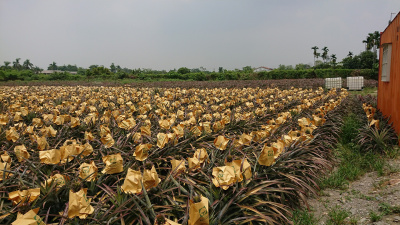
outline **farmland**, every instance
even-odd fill
[[[290,210],[306,203],[307,195],[316,194],[318,187],[316,181],[320,175],[331,168],[332,150],[338,141],[343,112],[349,105],[348,91],[344,89],[330,90],[314,87],[300,88],[265,85],[265,87],[215,87],[203,88],[185,87],[173,88],[114,86],[4,86],[0,88],[1,162],[1,192],[0,215],[4,225],[18,220],[35,221],[39,224],[51,223],[84,224],[233,224],[237,223],[276,224],[289,223]],[[372,121],[373,107],[365,104],[367,115]]]

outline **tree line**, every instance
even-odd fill
[[[377,49],[379,49],[380,39],[380,35],[377,30],[373,33],[369,33],[366,39],[361,42],[365,44],[365,51],[355,56],[350,50],[346,57],[339,63],[335,54],[329,54],[329,48],[325,46],[321,48],[322,52],[318,52],[319,46],[313,46],[314,65],[300,63],[294,66],[290,65],[280,65],[275,69],[273,73],[264,71],[262,72],[254,72],[254,68],[250,66],[246,66],[241,69],[229,70],[219,67],[217,71],[210,71],[203,67],[191,69],[184,67],[167,71],[163,70],[144,69],[142,68],[132,69],[120,66],[113,63],[108,67],[101,65],[92,65],[87,68],[79,67],[75,65],[59,65],[55,62],[49,63],[47,70],[57,71],[47,75],[42,74],[43,69],[34,65],[28,58],[21,63],[21,58],[17,58],[13,61],[4,61],[4,65],[0,66],[0,80],[4,81],[11,80],[69,80],[92,79],[123,79],[128,78],[146,80],[156,79],[203,80],[224,80],[269,79],[329,77],[336,73],[339,76],[346,76],[351,74],[351,70],[360,69],[369,70],[374,70],[371,72],[363,72],[370,78],[377,78],[378,70]],[[279,71],[297,70],[303,72],[279,72]],[[320,69],[329,69],[324,72]],[[319,69],[319,73],[314,71]]]
[[[365,44],[365,51],[364,51],[357,55],[355,55],[350,50],[348,54],[340,63],[337,63],[337,59],[336,54],[328,54],[329,50],[327,46],[321,48],[322,52],[318,52],[319,46],[314,46],[310,48],[313,50],[314,62],[314,68],[318,69],[325,68],[332,68],[355,69],[378,69],[377,50],[380,44],[380,34],[377,30],[376,32],[369,33],[365,40],[361,42]],[[322,61],[318,60],[321,56]]]

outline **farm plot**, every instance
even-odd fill
[[[335,144],[340,118],[339,107],[348,94],[346,90],[333,90],[292,88],[287,90],[252,88],[237,89],[217,88],[210,89],[99,87],[59,87],[38,86],[34,87],[0,87],[1,158],[0,163],[1,196],[0,209],[1,223],[28,224],[62,223],[79,224],[239,224],[251,221],[255,224],[278,224],[288,222],[289,209],[305,201],[305,197],[316,188],[315,180],[318,173],[329,167],[330,148]]]

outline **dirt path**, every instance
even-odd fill
[[[364,175],[358,180],[350,183],[348,189],[344,190],[337,190],[329,189],[323,190],[322,194],[318,198],[314,198],[309,201],[310,207],[315,217],[319,220],[318,224],[336,224],[328,222],[332,218],[347,217],[342,224],[400,224],[400,159],[388,161],[389,167],[389,173],[379,177],[377,172],[371,172]]]

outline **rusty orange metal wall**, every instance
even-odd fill
[[[400,32],[400,12],[388,26],[382,34],[381,32],[381,45],[388,43],[392,44],[391,60],[390,75],[390,82],[381,82],[382,62],[382,56],[383,50],[384,49],[380,48],[379,67],[380,68],[379,72],[378,95],[378,107],[384,115],[390,117],[395,129],[398,135],[400,132],[400,50],[399,46]]]

